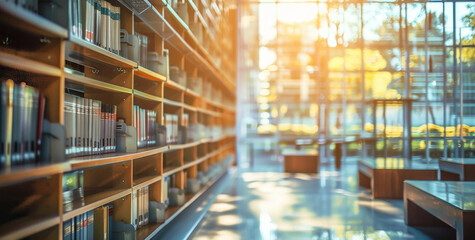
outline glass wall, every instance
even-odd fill
[[[344,142],[344,156],[394,156],[427,160],[443,157],[474,156],[475,141],[475,2],[467,1],[329,1],[303,1],[241,0],[240,5],[239,65],[238,122],[240,143],[248,147],[251,142],[265,139],[267,152],[278,155],[281,147],[304,139],[319,147],[323,156],[331,157],[332,141]]]

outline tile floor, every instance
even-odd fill
[[[254,168],[241,169],[229,172],[232,176],[227,179],[225,190],[219,194],[191,239],[201,240],[208,239],[306,239],[445,239],[455,238],[455,232],[449,229],[439,228],[413,228],[404,224],[404,209],[402,200],[372,200],[368,191],[357,186],[357,170],[356,161],[345,163],[341,171],[335,171],[332,166],[322,166],[318,175],[297,174],[293,175],[283,173],[278,163],[270,164],[267,168],[261,165]],[[273,172],[263,172],[270,168]]]

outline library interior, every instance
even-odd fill
[[[255,240],[425,239],[475,240],[475,1],[471,0],[0,0],[0,239],[118,240],[185,239],[208,240]]]

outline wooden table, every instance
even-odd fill
[[[359,186],[372,189],[372,198],[380,198],[403,199],[403,184],[404,180],[412,179],[415,180],[437,180],[438,169],[436,164],[427,164],[416,161],[412,161],[402,158],[366,158],[358,161],[358,178]]]
[[[465,181],[475,181],[475,158],[450,158],[448,159],[442,159],[439,161],[439,165],[441,176],[441,180]]]
[[[457,240],[470,239],[475,239],[475,182],[432,181],[405,181],[404,186],[404,197],[405,219],[406,224],[411,226],[432,227],[443,227],[448,225],[456,230]]]
[[[284,149],[282,154],[284,158],[284,172],[291,173],[318,173],[319,165],[319,156],[318,151],[314,150],[304,150]]]

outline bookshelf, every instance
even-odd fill
[[[178,115],[178,125],[201,125],[205,130],[189,129],[187,141],[140,148],[135,152],[126,153],[118,152],[72,157],[60,162],[43,165],[30,165],[0,170],[0,194],[5,197],[0,200],[0,211],[5,214],[0,220],[0,239],[63,239],[64,222],[102,206],[113,205],[113,222],[132,223],[133,192],[148,187],[148,201],[164,202],[163,190],[166,186],[165,180],[174,177],[174,188],[186,189],[188,179],[196,179],[204,173],[209,173],[196,193],[186,193],[184,203],[177,206],[167,206],[164,222],[155,223],[151,222],[135,230],[135,239],[149,239],[158,232],[202,194],[233,164],[235,157],[235,135],[232,130],[235,124],[235,60],[230,60],[230,56],[235,56],[228,23],[234,23],[229,12],[234,10],[226,6],[225,1],[189,0],[180,2],[189,16],[189,20],[183,19],[183,10],[177,11],[172,1],[160,0],[112,0],[108,2],[120,8],[120,28],[132,33],[136,32],[148,37],[148,51],[155,52],[161,55],[166,48],[169,52],[169,66],[175,66],[186,73],[189,80],[200,79],[202,87],[197,89],[190,85],[179,84],[166,75],[155,72],[134,61],[116,54],[72,34],[63,22],[56,22],[11,3],[0,0],[0,22],[14,40],[25,38],[32,39],[33,47],[0,46],[0,61],[2,79],[14,78],[38,89],[46,96],[45,120],[65,126],[64,103],[66,93],[79,92],[84,97],[117,106],[117,115],[130,126],[134,118],[134,105],[157,112],[156,124],[165,125],[163,118],[165,114]],[[83,195],[64,205],[63,184],[65,175],[80,171],[83,175]],[[82,74],[70,69],[68,63],[83,68]],[[69,8],[66,3],[65,12]]]

